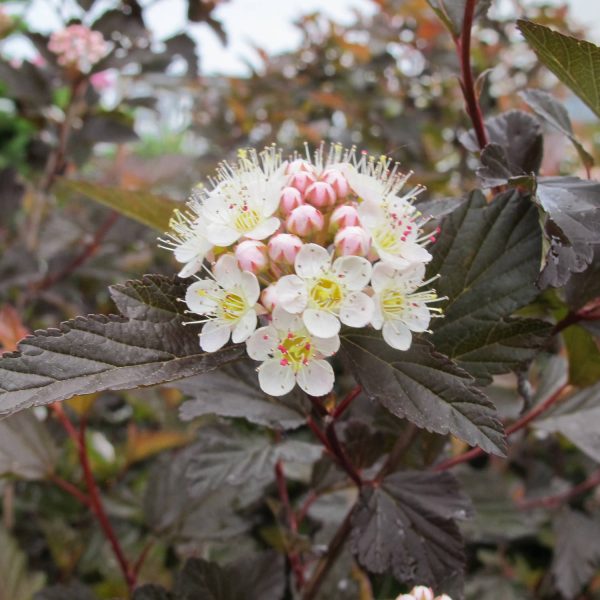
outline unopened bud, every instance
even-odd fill
[[[321,180],[331,185],[339,199],[343,199],[348,195],[350,188],[347,179],[341,171],[337,169],[326,169],[321,176]]]
[[[369,253],[371,242],[370,236],[366,230],[358,226],[353,226],[340,229],[336,235],[334,241],[336,250],[338,254],[344,256],[348,255],[365,256]]]
[[[360,224],[359,216],[357,210],[354,206],[345,204],[335,208],[331,215],[329,225],[331,232],[334,232],[342,228],[356,226]]]
[[[263,242],[252,240],[245,240],[238,244],[235,250],[235,255],[239,265],[242,270],[254,273],[258,273],[264,270],[268,266],[267,247]]]
[[[305,236],[314,233],[323,229],[324,223],[324,218],[322,213],[312,205],[305,204],[294,209],[288,216],[286,220],[286,227],[289,232],[301,236]]]
[[[416,600],[434,600],[434,595],[432,589],[424,586],[414,586],[410,593]]]
[[[293,174],[292,174],[289,180],[288,185],[297,189],[304,194],[308,187],[316,181],[316,177],[311,173],[304,171],[299,171]]]
[[[276,303],[276,299],[277,295],[275,289],[275,284],[271,284],[262,291],[260,298],[261,303],[267,311],[272,312],[274,308]]]
[[[286,187],[282,190],[279,207],[282,213],[286,215],[290,213],[293,209],[305,203],[304,202],[302,192],[296,188],[292,187]]]
[[[330,207],[335,204],[337,197],[333,187],[329,184],[323,181],[318,181],[309,185],[305,192],[305,200],[309,203],[318,208]]]
[[[306,172],[314,174],[314,168],[311,163],[304,159],[295,159],[289,163],[286,169],[286,173],[290,175],[300,172]]]
[[[271,238],[268,244],[268,253],[270,258],[277,263],[294,264],[295,259],[303,244],[301,240],[295,235],[282,233],[276,235]]]

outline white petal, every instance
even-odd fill
[[[417,262],[422,262],[426,263],[432,260],[432,255],[423,247],[416,243],[407,242],[402,245],[401,250],[401,255],[407,260],[412,263]]]
[[[200,335],[200,345],[203,350],[207,352],[213,352],[224,346],[229,341],[231,330],[231,326],[218,319],[213,319],[205,324]]]
[[[206,234],[208,241],[217,246],[225,247],[234,243],[242,235],[237,230],[228,225],[217,223],[208,223],[206,230]]]
[[[224,289],[229,290],[242,284],[242,274],[237,261],[233,254],[225,254],[219,258],[213,268],[213,273],[216,280]]]
[[[303,322],[300,316],[295,314],[290,313],[282,308],[281,306],[276,306],[272,314],[272,322],[275,328],[282,331],[297,331],[304,328]]]
[[[392,267],[397,270],[402,270],[410,267],[412,263],[405,258],[401,256],[395,255],[388,252],[384,251],[377,247],[376,249],[379,256],[384,263],[388,264]]]
[[[383,193],[383,186],[371,176],[359,173],[352,165],[344,166],[342,170],[348,180],[350,186],[357,195],[364,200],[381,201]]]
[[[389,286],[393,280],[397,272],[392,266],[384,262],[379,262],[374,265],[371,280],[371,285],[376,293],[379,293]]]
[[[407,268],[397,272],[395,278],[397,285],[409,292],[413,291],[421,285],[425,275],[425,264],[422,262],[418,262],[412,264]]]
[[[194,235],[194,236],[186,240],[175,248],[174,255],[178,262],[186,263],[201,256],[204,257],[207,252],[211,249],[212,245],[210,242],[200,235]]]
[[[256,311],[252,308],[246,312],[233,328],[232,333],[232,341],[235,343],[240,343],[246,341],[256,328],[257,322],[257,316]]]
[[[412,340],[412,335],[408,327],[399,321],[386,321],[383,326],[382,331],[384,340],[392,347],[401,350],[406,350],[410,347]]]
[[[315,348],[321,355],[326,356],[331,356],[335,354],[339,349],[340,345],[340,339],[338,335],[327,338],[323,338],[316,336],[311,336],[311,342]]]
[[[220,293],[220,289],[217,283],[211,279],[204,279],[191,284],[186,291],[185,301],[189,309],[195,313],[201,315],[213,312],[217,305],[217,301],[213,298]]]
[[[198,272],[202,268],[202,264],[204,260],[204,255],[195,258],[190,261],[179,271],[178,276],[181,278],[186,278]]]
[[[377,294],[373,296],[374,308],[373,314],[371,320],[371,324],[375,329],[380,330],[382,327],[384,320],[384,318],[381,306],[381,297]]]
[[[241,273],[240,284],[247,302],[250,306],[254,306],[258,300],[260,293],[260,285],[256,277],[253,273],[245,271]]]
[[[297,254],[295,261],[295,270],[298,275],[303,278],[309,278],[316,277],[329,267],[331,263],[331,257],[325,248],[314,243],[310,243],[304,245]]]
[[[303,321],[308,331],[313,335],[325,338],[336,336],[339,332],[341,326],[337,317],[333,314],[325,311],[312,309],[306,309],[302,315]]]
[[[422,332],[427,330],[431,317],[430,312],[425,304],[419,302],[416,306],[410,306],[405,309],[402,316],[402,320],[413,332]]]
[[[279,342],[279,336],[277,330],[272,326],[268,326],[257,329],[246,341],[247,352],[251,359],[262,361],[267,360],[275,351]]]
[[[281,396],[290,392],[293,388],[295,384],[295,376],[291,366],[281,366],[279,359],[271,359],[264,362],[258,369],[258,377],[260,386],[263,391],[269,395],[274,396]]]
[[[371,263],[365,258],[357,256],[344,256],[335,260],[332,266],[332,271],[337,274],[342,284],[348,289],[354,291],[361,290],[368,285],[372,272]]]
[[[305,281],[296,275],[289,275],[281,278],[277,283],[275,287],[275,292],[276,304],[280,306],[286,311],[290,313],[300,313],[305,309],[308,299],[308,294]]]
[[[261,240],[266,238],[273,234],[279,228],[280,222],[277,217],[271,217],[261,222],[257,227],[250,231],[245,234],[245,237],[255,240]]]
[[[385,218],[385,211],[378,203],[371,201],[364,201],[358,205],[357,209],[361,224],[368,229],[372,229],[382,222]]]
[[[228,212],[227,206],[229,202],[223,194],[224,191],[222,183],[209,193],[207,193],[202,202],[202,216],[211,223],[222,223],[227,216]]]
[[[373,299],[363,292],[353,292],[346,297],[341,305],[339,313],[341,322],[351,327],[359,328],[364,327],[371,321],[374,310],[374,304]]]
[[[302,390],[312,396],[322,396],[328,394],[333,388],[335,378],[333,370],[330,364],[324,360],[312,360],[297,373],[297,381]]]

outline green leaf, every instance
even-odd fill
[[[27,560],[25,554],[21,551],[16,542],[0,524],[0,600],[32,600],[35,593],[43,587],[45,582],[45,574],[29,572],[27,568]]]
[[[174,590],[175,600],[239,600],[243,598],[278,600],[283,598],[286,583],[285,579],[284,562],[282,555],[272,552],[265,552],[245,557],[237,561],[223,566],[200,559],[194,558],[188,561],[177,579]]]
[[[117,303],[124,312],[137,318],[97,315],[77,318],[62,324],[59,329],[39,330],[19,343],[19,352],[5,354],[0,360],[0,414],[7,414],[32,406],[42,405],[74,396],[108,390],[118,390],[158,384],[210,371],[221,365],[239,358],[243,353],[243,346],[229,346],[212,353],[201,352],[198,341],[198,328],[194,326],[183,326],[185,304],[176,300],[184,295],[186,287],[184,282],[160,276],[149,276],[140,281],[131,281],[113,289]]]
[[[435,286],[439,295],[449,297],[442,307],[444,316],[432,322],[433,335],[431,339],[436,349],[452,358],[481,383],[489,383],[494,375],[517,369],[532,359],[545,340],[550,330],[546,323],[535,320],[509,318],[513,313],[533,300],[539,292],[535,284],[539,269],[541,250],[541,239],[536,208],[524,197],[515,191],[499,195],[491,204],[487,204],[481,192],[475,191],[466,202],[442,222],[440,236],[432,249],[433,259],[428,267],[428,276],[441,275]]]
[[[472,378],[445,356],[434,351],[428,342],[416,339],[408,351],[394,350],[384,342],[379,332],[367,330],[345,332],[342,337],[341,356],[370,399],[378,402],[396,416],[407,419],[422,428],[441,434],[451,433],[474,446],[479,446],[487,452],[503,456],[506,446],[502,424],[498,419],[494,406],[478,388],[474,386]]]
[[[60,193],[81,194],[118,212],[123,215],[161,232],[166,231],[169,227],[169,223],[174,211],[182,206],[180,203],[169,198],[152,194],[144,191],[132,191],[114,187],[110,187],[91,182],[62,179],[57,182],[57,191]]]
[[[274,443],[267,435],[245,433],[229,428],[218,428],[203,428],[200,433],[194,456],[191,460],[187,473],[192,495],[199,496],[218,489],[224,485],[241,486],[251,481],[257,486],[263,486],[274,480],[274,468],[278,459],[309,464],[315,462],[323,453],[320,445],[291,440]]]
[[[561,34],[546,27],[526,20],[518,20],[517,24],[526,40],[536,53],[540,61],[548,68],[566,85],[576,94],[600,117],[600,48],[593,43]]]
[[[302,393],[293,392],[281,398],[273,398],[266,395],[259,387],[255,364],[247,360],[237,362],[217,370],[212,373],[176,382],[173,386],[193,398],[183,404],[180,409],[180,418],[187,420],[210,414],[228,417],[243,418],[252,423],[268,427],[282,429],[294,429],[306,423],[306,407],[303,406],[304,400]]]
[[[461,494],[456,480],[448,473],[400,472],[388,476],[377,486],[364,486],[352,518],[351,549],[365,568],[374,573],[392,572],[397,579],[404,583],[415,583],[435,586],[443,589],[443,584],[462,573],[464,560],[463,541],[455,521],[469,516],[471,509],[468,499]]]
[[[600,393],[600,383],[581,391],[562,403],[547,417],[541,420],[536,420],[533,425],[538,429],[551,433],[559,433],[563,435],[577,447],[600,464],[600,432],[598,424],[600,423],[600,406],[597,401]]]
[[[550,286],[558,288],[567,282],[571,274],[584,271],[594,258],[594,248],[600,245],[600,183],[581,179],[576,177],[548,177],[538,179],[535,201],[543,210],[547,216],[544,232],[549,248],[544,260],[544,267],[539,279],[539,285],[543,288]]]
[[[592,385],[600,380],[600,351],[597,343],[594,337],[587,331],[580,326],[574,325],[564,330],[563,334],[569,359],[569,382],[573,385],[582,387],[586,387]]]
[[[582,162],[586,168],[591,168],[594,163],[594,159],[584,148],[574,135],[570,119],[565,107],[556,100],[552,95],[545,91],[532,89],[527,89],[519,92],[519,95],[532,109],[538,116],[546,121],[557,130],[565,135],[573,144],[580,157]]]
[[[466,0],[427,0],[429,5],[444,24],[453,37],[459,37],[461,32],[463,24]],[[476,5],[474,15],[475,19],[483,17],[486,15],[492,3],[492,0],[476,0]]]
[[[53,472],[58,456],[58,449],[47,429],[36,417],[31,411],[15,415],[0,421],[0,476],[13,475],[23,479],[32,480],[43,480]]]
[[[551,567],[551,571],[558,589],[565,598],[575,598],[581,589],[592,577],[600,565],[600,523],[581,512],[568,509],[563,509],[554,523],[556,539],[554,556]]]

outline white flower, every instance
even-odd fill
[[[392,347],[403,351],[410,347],[412,340],[412,332],[422,332],[427,330],[431,317],[431,311],[439,312],[439,309],[427,306],[429,303],[441,300],[433,291],[419,292],[414,291],[431,281],[423,281],[425,266],[421,263],[415,264],[403,271],[397,271],[387,264],[380,262],[374,266],[371,281],[371,285],[375,293],[373,299],[375,306],[371,323],[375,329],[382,329],[383,338]]]
[[[167,238],[160,238],[160,247],[172,251],[177,261],[185,264],[178,275],[183,278],[188,277],[199,271],[208,252],[214,247],[206,238],[205,231],[199,214],[200,206],[192,200],[188,205],[190,212],[175,210],[170,222],[171,231],[166,233]]]
[[[281,396],[291,391],[297,383],[303,391],[312,396],[323,396],[332,390],[334,383],[334,373],[332,367],[324,358],[335,354],[339,348],[340,342],[338,335],[325,339],[311,334],[305,327],[300,317],[286,312],[281,307],[276,307],[273,312],[271,325],[260,328],[247,340],[247,352],[251,358],[263,362],[258,369],[259,384],[262,390],[271,396]]]
[[[213,244],[219,246],[229,246],[242,237],[257,240],[265,239],[274,233],[279,227],[279,219],[273,215],[278,210],[281,193],[287,178],[285,171],[287,163],[281,161],[281,154],[273,147],[258,154],[254,151],[242,152],[236,165],[223,164],[219,167],[216,185],[210,192],[202,188],[198,191],[201,208],[201,214],[206,224],[206,237]]]
[[[191,312],[207,317],[193,323],[205,323],[200,336],[200,346],[204,351],[213,352],[224,346],[231,338],[235,344],[243,342],[256,330],[257,320],[256,304],[260,293],[259,283],[255,275],[246,271],[241,271],[234,256],[227,253],[219,259],[213,269],[214,279],[202,279],[192,284],[187,290],[185,300]]]
[[[302,313],[302,318],[309,332],[324,337],[336,336],[340,329],[340,322],[353,327],[362,327],[368,324],[373,314],[373,300],[362,291],[368,284],[372,271],[371,265],[367,259],[356,256],[344,256],[337,259],[331,264],[332,258],[324,247],[311,243],[303,246],[296,257],[295,262],[296,275],[283,276],[276,285],[277,305],[294,314]]]
[[[421,244],[429,240],[429,236],[421,236],[419,221],[421,215],[413,205],[405,199],[393,196],[380,203],[373,200],[365,200],[357,207],[362,226],[371,234],[372,248],[376,250],[381,260],[398,269],[403,269],[414,263],[422,263],[429,262],[432,256]]]

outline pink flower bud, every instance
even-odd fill
[[[329,227],[332,232],[334,232],[341,228],[356,226],[360,224],[359,216],[355,207],[351,205],[346,204],[336,207],[331,215],[330,220]]]
[[[273,261],[277,263],[294,264],[294,261],[303,244],[301,240],[295,235],[281,233],[272,237],[268,244],[268,250],[269,256]]]
[[[268,266],[267,247],[263,242],[252,240],[245,240],[238,244],[235,250],[235,255],[239,265],[242,270],[257,273],[262,271]]]
[[[295,159],[289,163],[286,169],[286,173],[291,175],[302,171],[314,174],[314,169],[313,165],[304,159]]]
[[[305,203],[304,202],[302,194],[297,188],[291,187],[285,187],[282,191],[279,207],[283,214],[288,214],[295,208]]]
[[[271,284],[262,291],[260,298],[261,303],[267,311],[272,312],[275,306],[277,296],[275,288],[275,284]]]
[[[292,175],[289,180],[288,185],[297,189],[302,193],[304,193],[308,187],[316,181],[316,177],[311,173],[304,171],[299,171],[293,174]]]
[[[343,256],[347,255],[366,256],[369,251],[371,243],[370,237],[366,230],[358,226],[351,226],[339,230],[335,237],[334,243],[337,253]]]
[[[433,592],[432,589],[424,586],[415,586],[410,593],[416,600],[434,600]]]
[[[345,198],[349,194],[350,188],[347,179],[341,171],[337,169],[326,169],[321,176],[321,180],[331,185],[339,199]]]
[[[321,212],[313,206],[308,204],[305,204],[294,209],[288,216],[286,220],[286,227],[289,232],[300,236],[304,236],[322,230],[324,223],[324,218]]]
[[[323,181],[317,181],[308,187],[305,192],[305,200],[314,206],[320,208],[333,206],[337,199],[335,191],[331,185]]]

